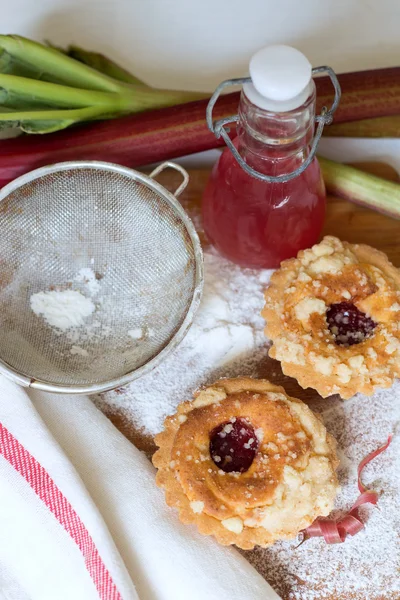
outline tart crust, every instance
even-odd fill
[[[371,396],[377,388],[388,388],[400,374],[400,271],[391,264],[385,254],[367,245],[350,244],[328,235],[321,243],[299,253],[297,257],[283,262],[280,269],[273,274],[265,294],[266,303],[262,313],[267,323],[265,333],[273,342],[269,355],[281,362],[283,373],[295,378],[303,388],[315,388],[323,398],[337,393],[346,400],[358,392]],[[327,324],[326,312],[330,305],[342,302],[351,302],[377,324],[373,334],[356,344],[348,346],[338,345]]]
[[[256,545],[267,546],[280,539],[292,539],[319,516],[327,516],[332,509],[338,486],[335,470],[338,465],[335,440],[327,432],[320,419],[300,400],[287,396],[283,388],[264,380],[239,378],[223,379],[196,393],[193,400],[180,404],[175,415],[166,418],[164,431],[154,438],[159,448],[152,459],[158,470],[156,481],[159,486],[164,488],[167,505],[178,509],[182,523],[194,523],[202,534],[213,535],[223,545],[235,544],[242,549],[251,549]],[[218,468],[210,454],[210,433],[222,423],[233,422],[238,418],[247,420],[255,430],[258,440],[258,448],[250,468],[244,473],[227,473]]]

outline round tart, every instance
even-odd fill
[[[167,505],[178,508],[181,522],[196,524],[201,533],[214,536],[224,545],[235,544],[244,549],[251,549],[256,545],[267,546],[280,539],[292,539],[319,516],[327,516],[332,509],[338,488],[336,475],[337,461],[334,439],[328,434],[320,419],[300,400],[288,397],[282,388],[263,380],[240,378],[221,380],[196,394],[193,401],[180,404],[176,414],[166,419],[164,431],[155,437],[159,448],[152,460],[158,469],[157,484],[165,489]]]
[[[303,388],[312,387],[323,397],[338,393],[346,400],[358,392],[371,395],[377,387],[388,388],[400,373],[400,271],[392,265],[384,254],[366,245],[353,245],[328,235],[321,243],[299,253],[297,258],[284,261],[280,269],[273,274],[265,295],[266,303],[262,314],[267,321],[266,334],[274,342],[269,352],[271,357],[280,361],[285,374],[296,378]]]

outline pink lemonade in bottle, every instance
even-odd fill
[[[319,239],[324,222],[326,201],[325,190],[317,159],[313,158],[308,167],[294,178],[283,182],[270,182],[262,180],[246,172],[233,155],[230,148],[226,148],[215,165],[203,197],[203,226],[208,239],[223,256],[244,267],[261,268],[275,268],[285,259],[295,256],[299,250],[311,246]],[[251,82],[245,83],[241,93],[237,126],[237,135],[233,144],[246,164],[259,174],[275,177],[291,173],[301,166],[309,156],[314,133],[315,109],[315,86],[310,63],[299,51],[286,46],[273,46],[260,51],[250,61]]]

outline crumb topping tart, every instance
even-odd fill
[[[292,539],[319,516],[326,516],[331,512],[338,487],[336,475],[337,460],[334,440],[327,432],[320,419],[300,400],[287,396],[283,389],[264,380],[240,378],[221,380],[197,393],[192,401],[180,404],[175,415],[166,418],[164,431],[155,437],[159,448],[152,460],[158,470],[156,483],[165,489],[166,501],[171,506],[177,508],[182,522],[196,524],[201,533],[214,536],[224,545],[235,544],[244,549],[251,549],[256,545],[267,546],[280,539]]]
[[[296,378],[303,388],[315,388],[323,398],[337,393],[346,399],[359,392],[370,396],[377,387],[386,388],[391,386],[394,378],[400,375],[400,271],[392,265],[384,254],[369,246],[350,244],[328,235],[321,243],[299,253],[297,257],[283,262],[280,269],[273,274],[265,295],[266,303],[262,313],[267,322],[266,333],[273,343],[269,353],[271,357],[280,361],[285,374]]]

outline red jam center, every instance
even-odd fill
[[[238,472],[243,473],[249,469],[255,457],[258,447],[258,441],[253,427],[243,418],[235,418],[214,428],[210,435],[210,455],[217,467],[225,472]]]
[[[371,336],[377,324],[373,320],[351,303],[347,302],[336,303],[331,305],[326,314],[328,326],[335,339],[335,343],[338,345],[348,346],[360,343]]]

